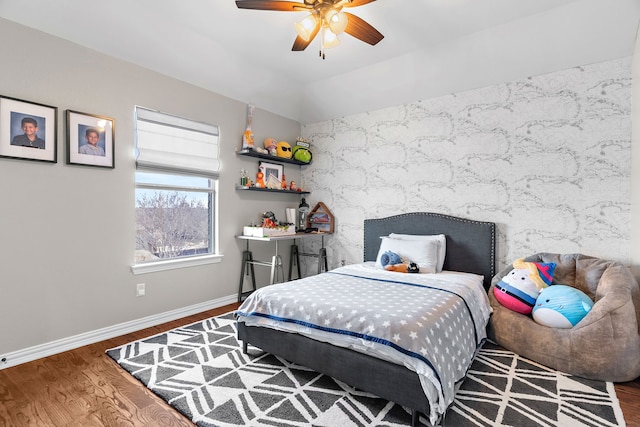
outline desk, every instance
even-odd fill
[[[327,233],[298,233],[290,235],[263,237],[257,237],[240,235],[235,238],[242,240],[246,240],[246,248],[243,252],[241,271],[238,294],[238,302],[240,302],[256,289],[254,265],[270,267],[271,271],[270,276],[270,284],[277,283],[280,276],[280,281],[285,281],[284,275],[282,259],[279,253],[278,242],[284,240],[294,240],[294,244],[291,247],[291,258],[288,281],[292,279],[292,268],[295,263],[297,267],[298,278],[302,277],[301,276],[299,256],[309,256],[319,258],[318,269],[319,274],[322,270],[322,266],[326,272],[328,269],[328,264],[324,242],[324,235]],[[254,260],[249,245],[250,241],[267,242],[275,242],[275,252],[270,261],[264,261]],[[315,238],[313,237],[321,237],[321,248],[317,254],[305,253],[299,252],[296,242],[297,239]],[[252,290],[243,293],[245,274],[251,277]]]

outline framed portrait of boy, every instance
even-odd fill
[[[57,107],[6,97],[0,95],[0,157],[48,162],[57,163]]]
[[[115,150],[114,143],[114,119],[107,117],[67,110],[67,130],[66,163],[70,164],[111,168],[115,168],[114,157]]]

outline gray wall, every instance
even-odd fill
[[[258,218],[260,212],[271,210],[283,217],[285,207],[297,207],[298,196],[235,191],[242,167],[255,174],[257,160],[236,157],[245,125],[246,105],[235,101],[7,21],[0,19],[0,58],[0,95],[58,107],[58,164],[0,158],[0,355],[48,342],[209,301],[225,300],[237,292],[241,255],[244,245],[234,238],[246,223]],[[131,271],[135,246],[133,124],[133,113],[135,104],[220,126],[222,170],[220,182],[220,245],[224,258],[221,263],[134,276]],[[115,118],[115,170],[65,165],[65,113],[67,109]],[[291,141],[301,133],[297,122],[256,109],[253,127],[258,143],[268,136]],[[299,180],[300,168],[284,166],[288,179]],[[135,297],[135,283],[146,282],[146,297]],[[270,255],[273,248],[261,242],[255,257]],[[267,271],[258,271],[260,283],[267,281]]]

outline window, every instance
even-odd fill
[[[134,273],[219,261],[217,238],[217,189],[219,173],[218,142],[218,127],[142,108],[136,106],[136,171],[135,182],[136,240]]]

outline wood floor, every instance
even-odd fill
[[[111,427],[144,426],[153,427],[174,426],[193,427],[192,423],[165,403],[114,363],[105,353],[107,349],[210,317],[222,314],[237,308],[236,303],[171,322],[10,368],[0,370],[0,427],[52,426],[57,427]],[[615,385],[628,427],[640,427],[640,378],[633,382]]]

